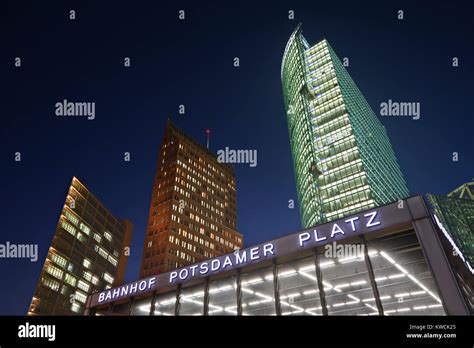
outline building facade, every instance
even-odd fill
[[[454,276],[452,267],[440,240],[443,236],[437,228],[421,196],[415,196],[404,200],[367,210],[354,215],[217,257],[91,295],[87,302],[87,315],[162,315],[169,316],[230,315],[370,315],[470,315],[470,310]]]
[[[27,315],[80,315],[84,312],[87,296],[94,292],[98,292],[119,285],[123,282],[128,256],[126,248],[129,248],[133,227],[129,221],[117,219],[91,192],[78,178],[73,177],[65,202],[63,206],[54,237],[50,247]]]
[[[243,241],[242,235],[236,231],[237,226],[236,205],[236,182],[233,169],[230,165],[218,162],[216,155],[185,134],[168,120],[166,126],[158,160],[143,251],[140,275],[143,277],[156,274],[229,252],[242,247]]]
[[[293,32],[286,46],[282,62],[281,75],[287,118],[302,224],[304,228],[343,217],[350,214],[407,197],[409,193],[385,129],[374,113],[328,42],[324,39],[311,47],[303,36],[300,24]]]
[[[427,197],[433,208],[435,221],[446,238],[445,239],[446,248],[450,251],[449,255],[453,263],[460,263],[465,265],[465,267],[459,267],[460,271],[455,273],[461,288],[465,293],[466,298],[468,298],[471,308],[474,308],[474,291],[472,285],[474,274],[474,198],[472,189],[474,185],[474,182],[468,182],[455,189],[446,196],[440,195],[428,194]]]

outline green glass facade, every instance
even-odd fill
[[[331,221],[376,206],[386,204],[407,197],[409,193],[385,129],[351,78],[341,62],[327,41],[323,40],[311,47],[303,36],[300,24],[292,34],[287,44],[283,58],[281,75],[298,196],[303,227],[307,228],[323,222]]]
[[[440,195],[428,194],[427,196],[434,210],[434,214],[444,228],[445,232],[459,250],[468,266],[472,270],[474,263],[474,201],[472,198],[472,192],[473,182],[463,185],[446,196]]]

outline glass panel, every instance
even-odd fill
[[[236,294],[237,290],[236,277],[233,276],[228,278],[211,282],[209,286],[209,302],[208,315],[237,315],[237,299]]]
[[[168,316],[174,316],[175,312],[176,296],[176,291],[171,291],[173,292],[169,292],[162,294],[157,295],[155,301],[155,308],[154,315],[157,316],[161,315]]]
[[[180,296],[180,302],[179,315],[182,316],[203,315],[203,307],[205,284],[201,284],[199,285],[182,289]]]
[[[105,306],[107,307],[98,308],[96,311],[95,316],[107,316],[109,313],[109,306]]]
[[[124,302],[119,304],[114,304],[113,309],[112,315],[115,316],[128,316],[129,314],[129,308],[130,304],[128,299]]]
[[[284,264],[278,266],[279,292],[282,315],[322,315],[322,311],[319,296],[314,259],[314,257],[310,257],[300,260]]]
[[[381,301],[386,315],[440,315],[445,314],[438,295],[433,278],[414,231],[409,231],[367,241],[370,256]],[[367,303],[372,303],[373,296],[366,299]]]
[[[276,315],[276,308],[275,310],[273,277],[272,268],[267,268],[248,273],[242,275],[241,285],[242,291],[242,311],[243,315]]]
[[[152,294],[151,296],[148,297],[143,299],[135,299],[132,305],[131,314],[133,316],[148,316],[150,315],[151,307],[151,302],[153,298]]]
[[[340,243],[333,242],[322,247],[319,252],[319,260],[327,305],[328,315],[378,315],[379,313],[375,303],[362,301],[365,299],[374,297],[364,257],[364,247],[360,242]]]

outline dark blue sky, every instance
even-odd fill
[[[304,35],[311,45],[326,37],[339,57],[350,57],[349,72],[377,115],[381,101],[421,102],[421,119],[415,122],[409,118],[382,118],[386,127],[411,193],[446,193],[473,177],[473,145],[472,82],[474,78],[474,22],[469,3],[396,2],[392,4],[330,1],[276,2],[240,1],[226,4],[222,1],[174,1],[169,3],[136,1],[103,3],[79,1],[36,2],[12,1],[7,3],[0,24],[3,34],[0,58],[2,93],[1,199],[2,224],[0,243],[38,243],[40,256],[38,261],[0,259],[0,314],[25,314],[52,238],[71,178],[77,175],[116,216],[129,219],[136,225],[126,280],[137,279],[148,213],[156,159],[167,117],[195,138],[205,143],[204,128],[212,128],[211,148],[214,152],[223,147],[258,150],[258,165],[254,169],[242,163],[236,166],[238,194],[238,230],[244,234],[246,246],[300,230],[299,209],[288,209],[288,199],[297,200],[280,79],[280,63],[287,40],[298,22],[303,22]],[[54,104],[63,100],[96,102],[96,120],[56,117]],[[21,69],[13,67],[14,57],[22,57]],[[123,57],[131,57],[131,68],[123,68]],[[405,18],[402,22],[395,17],[398,9],[404,10]],[[186,21],[177,20],[180,8],[186,11]],[[76,10],[76,21],[68,20],[69,9]],[[131,152],[131,162],[123,162],[123,152]],[[23,161],[14,163],[14,154],[21,151]],[[186,115],[177,114],[180,103],[186,106]],[[240,68],[233,68],[233,57],[240,57]],[[294,10],[296,20],[287,20],[288,10]],[[459,56],[459,68],[453,68],[450,61]],[[459,162],[452,162],[452,152],[459,152]]]

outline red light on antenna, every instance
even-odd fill
[[[206,129],[206,133],[209,134],[210,133],[210,129]]]

